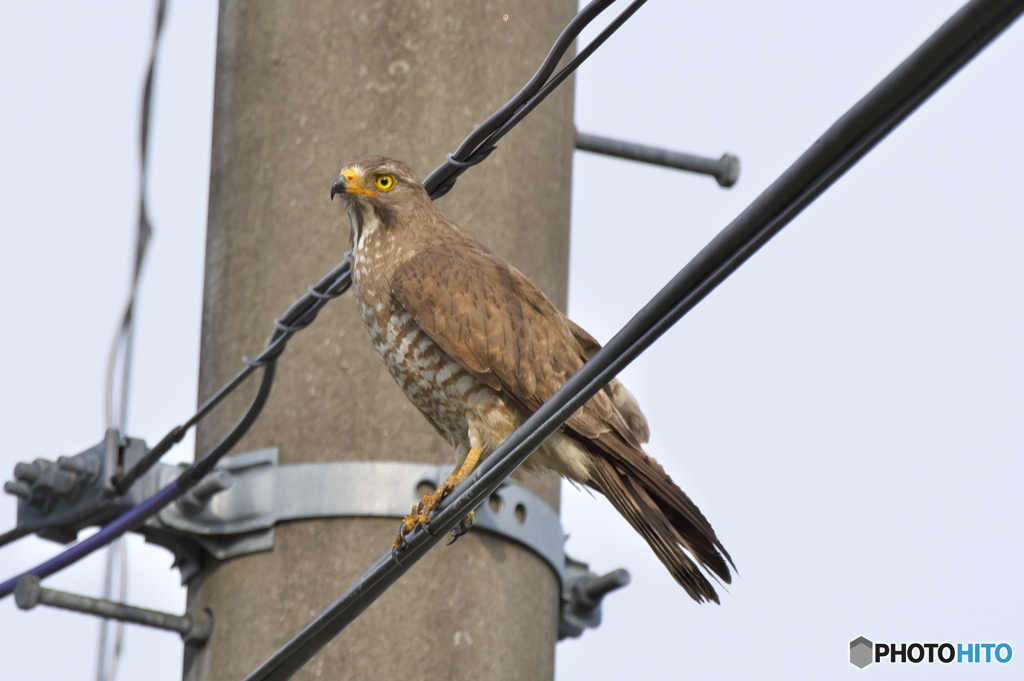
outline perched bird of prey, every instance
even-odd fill
[[[430,512],[575,372],[601,345],[562,313],[532,282],[439,212],[416,176],[406,165],[382,156],[359,157],[347,164],[333,184],[331,195],[340,194],[350,217],[354,290],[360,314],[373,342],[398,385],[456,451],[457,468],[435,493],[425,496],[405,521],[396,546],[401,549],[404,534],[417,524],[428,522]],[[702,569],[729,584],[731,558],[696,505],[642,449],[649,436],[648,425],[633,396],[615,379],[581,408],[525,462],[524,468],[547,468],[603,494],[645,540],[692,599],[718,601],[718,595]]]

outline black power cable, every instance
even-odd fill
[[[956,13],[910,56],[849,111],[670,281],[657,295],[490,456],[440,506],[428,525],[419,525],[406,537],[407,548],[385,554],[357,581],[247,677],[244,681],[285,681],[357,617],[462,520],[467,513],[488,498],[510,474],[572,414],[793,219],[1024,11],[1024,0],[973,0]]]
[[[212,470],[216,463],[251,427],[269,396],[277,360],[294,334],[312,323],[328,301],[341,295],[351,286],[350,261],[347,257],[316,285],[309,288],[306,294],[299,299],[274,323],[275,329],[266,348],[254,359],[242,358],[247,366],[205,402],[189,420],[173,429],[131,469],[114,480],[115,488],[120,495],[126,492],[136,480],[153,466],[173,445],[180,441],[186,432],[214,408],[258,368],[265,369],[260,384],[249,408],[228,434],[205,455],[183,474],[196,482]]]
[[[636,0],[614,20],[558,73],[551,77],[558,63],[584,28],[616,0],[594,0],[571,20],[559,36],[540,67],[531,79],[515,96],[468,135],[454,153],[448,155],[446,161],[428,175],[423,183],[432,199],[440,198],[450,191],[459,176],[471,167],[483,161],[496,147],[496,143],[537,106],[648,0]]]

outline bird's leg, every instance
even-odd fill
[[[483,449],[477,448],[471,448],[462,464],[447,477],[434,493],[422,497],[418,505],[413,507],[411,513],[404,518],[401,525],[399,534],[394,543],[395,548],[400,549],[405,545],[405,535],[417,525],[429,522],[431,513],[458,485],[462,483],[479,464]],[[472,514],[464,519],[459,529],[466,523],[465,530],[458,535],[465,534],[472,522]]]

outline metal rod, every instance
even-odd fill
[[[575,145],[578,150],[594,153],[711,176],[724,188],[732,187],[738,179],[740,170],[740,161],[738,157],[727,153],[716,159],[589,134],[577,132]]]
[[[591,578],[581,585],[581,594],[589,600],[591,605],[599,604],[606,595],[629,584],[631,578],[629,572],[623,569],[618,569],[603,575]]]
[[[40,604],[135,624],[172,631],[179,633],[185,641],[203,641],[209,637],[212,623],[207,613],[178,615],[136,607],[104,599],[99,599],[42,587],[39,578],[34,575],[27,575],[19,579],[15,591],[15,602],[20,609],[29,610]]]

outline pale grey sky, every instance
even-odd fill
[[[622,375],[651,418],[651,451],[707,514],[741,571],[720,607],[694,605],[609,504],[567,488],[562,500],[568,552],[602,571],[626,566],[634,583],[607,601],[602,628],[559,645],[557,676],[568,678],[828,678],[867,673],[896,678],[911,672],[898,664],[859,671],[847,662],[848,642],[861,634],[875,641],[1007,642],[1024,655],[1020,480],[1024,406],[1024,284],[1020,155],[1024,154],[1024,28],[1014,26]],[[584,66],[577,79],[576,124],[584,131],[716,156],[731,150],[744,162],[740,183],[729,192],[703,178],[582,154],[575,158],[570,315],[604,341],[828,127],[959,7],[958,1],[680,3],[654,0]],[[127,285],[136,211],[138,104],[152,24],[150,2],[6,3],[0,7],[0,314],[5,331],[0,363],[0,475],[20,460],[77,452],[101,439],[104,363]],[[142,286],[129,430],[153,443],[194,410],[216,21],[214,2],[172,1],[158,75],[150,195],[155,232]],[[90,618],[43,609],[22,614],[9,598],[0,603],[0,647],[7,678],[92,680],[98,624]],[[130,602],[180,612],[184,601],[167,553],[132,539]],[[180,644],[176,635],[129,627],[120,679],[180,679]],[[53,555],[59,546],[32,537],[0,551],[0,580]],[[56,588],[98,594],[103,559],[94,557],[48,581]],[[14,502],[0,499],[0,532],[14,524]],[[608,192],[610,173],[643,191]],[[191,457],[191,438],[169,460]]]

